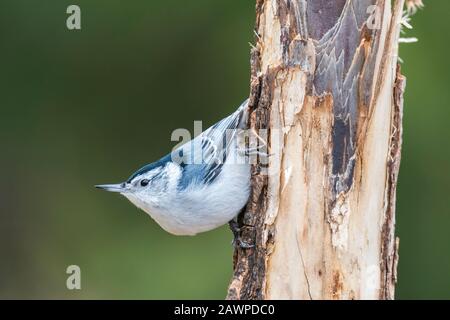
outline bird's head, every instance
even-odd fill
[[[152,209],[158,208],[161,203],[162,199],[166,198],[168,193],[173,187],[178,174],[176,168],[177,165],[169,161],[159,161],[143,167],[134,173],[127,181],[116,184],[111,184],[97,185],[95,187],[106,191],[119,193],[129,199],[133,204],[147,212]]]

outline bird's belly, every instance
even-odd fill
[[[185,217],[181,220],[169,219],[159,219],[155,217],[154,218],[163,229],[168,232],[175,235],[194,235],[215,229],[225,224],[229,221],[233,219],[239,212],[225,215],[221,211],[220,214],[213,214],[212,217],[204,218],[197,217],[196,214],[192,214],[189,218]]]
[[[157,223],[165,230],[170,233],[177,235],[193,235],[211,230],[224,225],[238,215],[248,200],[250,189],[250,168],[244,167],[240,171],[236,172],[236,168],[232,171],[233,177],[228,176],[226,171],[222,181],[218,181],[213,185],[207,187],[207,193],[205,188],[201,189],[189,190],[185,193],[180,195],[177,199],[171,199],[167,206],[163,206],[158,210],[151,210],[148,212]],[[161,209],[165,207],[170,209]]]

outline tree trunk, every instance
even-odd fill
[[[395,219],[395,196],[400,157],[402,126],[402,97],[405,81],[397,66],[398,43],[404,0],[307,0],[258,0],[256,6],[256,23],[257,43],[252,52],[252,69],[250,107],[252,111],[250,126],[260,132],[266,128],[269,158],[266,172],[261,164],[252,165],[252,194],[245,212],[239,217],[244,241],[256,244],[252,249],[236,249],[234,256],[234,274],[229,287],[227,299],[394,299],[398,243],[394,235]]]

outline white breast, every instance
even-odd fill
[[[163,229],[173,234],[180,235],[194,235],[201,232],[209,231],[225,224],[236,216],[245,205],[248,199],[250,190],[250,166],[242,164],[232,164],[228,165],[224,165],[221,173],[217,180],[210,184],[200,188],[195,184],[178,194],[176,198],[166,199],[167,203],[160,203],[160,207],[156,210],[149,209],[148,213],[160,224]]]

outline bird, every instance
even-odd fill
[[[180,146],[165,156],[154,162],[144,166],[132,174],[126,181],[115,184],[104,184],[94,186],[100,189],[121,194],[136,206],[144,211],[166,231],[175,235],[193,235],[212,230],[228,223],[234,235],[233,244],[243,248],[250,248],[254,246],[241,240],[237,217],[244,208],[248,201],[251,187],[251,165],[248,156],[256,151],[247,147],[244,133],[248,128],[249,106],[247,98],[235,112],[215,124],[191,140]]]

